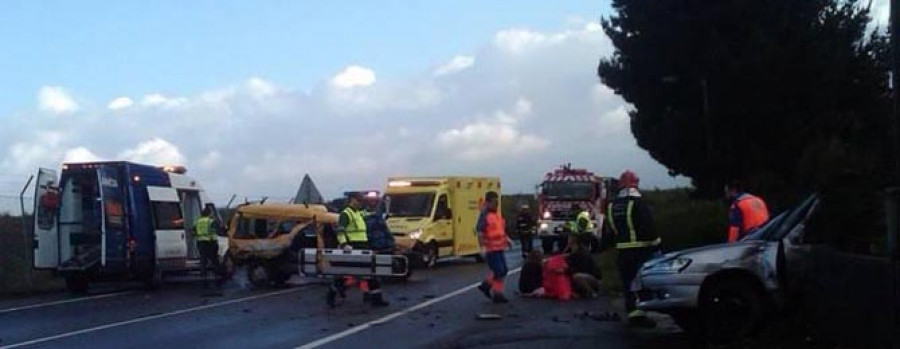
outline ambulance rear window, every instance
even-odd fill
[[[153,202],[152,205],[154,214],[155,226],[156,230],[175,230],[184,228],[184,224],[180,204],[176,202]]]

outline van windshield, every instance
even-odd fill
[[[435,194],[433,193],[414,193],[390,194],[384,195],[390,198],[390,203],[389,214],[394,217],[427,217],[431,215]]]

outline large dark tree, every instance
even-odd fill
[[[701,193],[720,194],[725,180],[738,179],[754,185],[756,190],[778,202],[837,181],[858,180],[861,175],[870,176],[873,187],[883,185],[884,159],[890,107],[887,93],[886,40],[877,33],[869,34],[869,9],[854,0],[613,0],[614,14],[602,23],[616,50],[613,56],[601,60],[598,70],[601,80],[634,106],[631,127],[639,145],[673,172],[690,177]]]

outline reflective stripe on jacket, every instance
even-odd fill
[[[614,232],[617,241],[616,246],[617,249],[623,249],[649,247],[657,246],[661,244],[661,238],[653,232],[652,219],[648,210],[642,204],[637,197],[620,197],[608,205],[607,214],[610,229]]]

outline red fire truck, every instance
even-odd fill
[[[573,169],[570,163],[547,173],[539,186],[538,199],[539,207],[537,233],[541,240],[544,253],[549,254],[564,249],[568,234],[567,223],[573,220],[578,213],[572,209],[576,204],[590,212],[595,227],[593,234],[596,239],[594,246],[599,246],[608,189],[613,189],[607,187],[613,183],[585,169]]]

